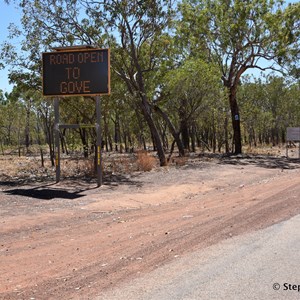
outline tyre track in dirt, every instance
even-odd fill
[[[260,229],[287,219],[300,213],[300,180],[295,172],[270,177],[268,181],[257,181],[245,186],[215,183],[215,188],[207,189],[202,193],[186,189],[176,190],[176,197],[170,196],[171,201],[161,202],[151,205],[147,203],[136,208],[101,211],[101,204],[93,201],[89,204],[61,209],[51,213],[39,212],[35,222],[34,218],[22,225],[22,214],[15,218],[8,218],[9,227],[1,226],[0,259],[0,299],[93,299],[102,291],[113,287],[120,283],[148,272],[189,252],[206,247],[233,236]],[[122,196],[127,199],[141,199],[141,194],[127,193]],[[166,196],[162,187],[162,196]],[[237,170],[233,166],[233,173]]]

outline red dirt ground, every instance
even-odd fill
[[[137,277],[192,251],[206,247],[233,236],[260,229],[289,218],[300,213],[300,161],[262,156],[251,156],[242,158],[221,158],[197,157],[187,162],[185,166],[160,168],[146,173],[136,173],[105,179],[104,186],[96,189],[94,183],[87,184],[79,180],[66,180],[56,185],[50,181],[42,183],[33,182],[25,185],[15,185],[11,182],[2,181],[0,185],[0,252],[0,299],[94,299],[102,292],[116,286],[121,282]]]

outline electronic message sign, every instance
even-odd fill
[[[58,96],[62,97],[69,96],[92,96],[110,94],[110,54],[109,49],[86,49],[82,50],[61,51],[45,53],[42,54],[43,72],[43,96]]]

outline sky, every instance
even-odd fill
[[[10,23],[19,24],[20,24],[20,20],[21,16],[20,12],[15,8],[13,4],[9,5],[8,5],[2,0],[0,0],[0,10],[1,14],[0,21],[0,44],[2,44],[7,38],[8,34],[8,30],[7,29]],[[0,89],[4,91],[5,92],[9,92],[13,89],[11,85],[9,85],[8,78],[8,67],[3,70],[0,69]]]
[[[11,22],[15,24],[19,26],[20,22],[21,14],[19,10],[15,8],[14,4],[8,5],[3,1],[5,0],[0,0],[0,10],[1,14],[0,19],[0,44],[2,44],[7,38],[8,32],[7,28]],[[3,70],[0,69],[0,89],[5,92],[11,92],[13,86],[9,84],[8,79],[8,67]],[[291,0],[289,1],[285,1],[289,3],[295,3],[300,1],[298,0]]]

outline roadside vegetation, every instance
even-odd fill
[[[208,0],[198,1],[145,0],[141,1],[36,0],[10,1],[7,5],[18,5],[22,13],[22,28],[10,27],[10,35],[1,48],[0,63],[10,68],[9,79],[15,85],[11,93],[0,92],[0,154],[14,153],[20,156],[30,154],[32,147],[39,153],[43,165],[45,158],[53,167],[55,162],[53,135],[54,117],[53,100],[42,96],[41,67],[41,53],[50,51],[56,46],[90,45],[111,50],[111,95],[101,97],[103,148],[104,153],[132,153],[137,151],[138,169],[147,170],[153,168],[154,160],[144,151],[155,151],[160,166],[169,164],[173,152],[182,157],[192,152],[242,153],[245,146],[249,149],[264,146],[277,146],[285,143],[286,128],[300,126],[299,27],[300,3],[287,4],[280,1],[258,0],[249,2],[241,1]],[[93,156],[95,151],[96,135],[94,128],[83,127],[76,129],[63,129],[60,133],[62,151],[64,155],[74,154],[87,158]],[[94,124],[96,114],[94,98],[72,97],[60,100],[60,123],[71,124]],[[256,76],[249,75],[254,69],[262,73]],[[16,47],[16,40],[21,41]]]

